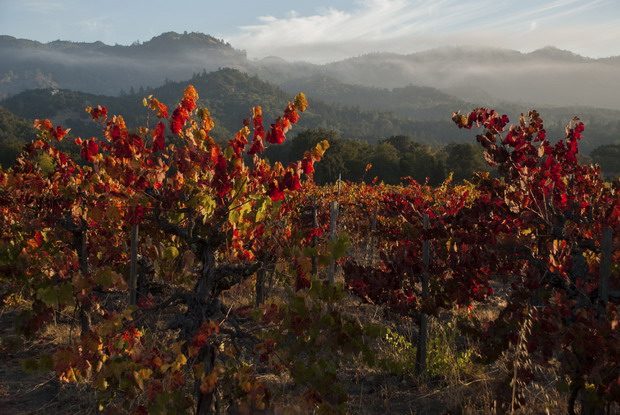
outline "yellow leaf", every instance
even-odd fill
[[[108,388],[109,384],[104,377],[100,377],[97,382],[97,389],[101,390],[105,390]]]
[[[226,159],[226,160],[230,161],[234,154],[234,152],[233,148],[229,146],[230,147],[226,147],[226,148],[224,151],[224,156]]]
[[[295,98],[295,108],[302,112],[306,110],[308,103],[306,97],[304,93],[299,93]]]
[[[144,380],[146,380],[150,378],[152,374],[153,373],[151,369],[145,368],[138,371],[134,371],[133,374],[134,379],[136,383],[141,390],[144,390]]]
[[[166,248],[164,252],[164,258],[167,259],[172,260],[178,257],[179,253],[178,249],[177,248],[173,246],[170,246]]]
[[[194,375],[196,378],[201,377],[204,372],[204,363],[200,363],[192,366],[192,371]]]

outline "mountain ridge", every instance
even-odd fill
[[[614,137],[620,115],[620,103],[615,92],[620,91],[620,57],[590,59],[551,46],[525,53],[502,48],[442,47],[405,55],[393,53],[372,53],[322,65],[287,61],[277,57],[249,60],[245,52],[208,34],[165,32],[143,43],[110,46],[100,42],[87,43],[60,41],[44,43],[0,35],[0,99],[10,96],[35,110],[40,101],[63,108],[73,101],[77,121],[84,116],[81,100],[95,100],[83,94],[93,94],[99,101],[91,104],[121,103],[118,114],[130,109],[127,99],[142,100],[135,91],[164,91],[171,85],[177,100],[180,86],[196,80],[212,79],[220,96],[211,95],[211,106],[229,109],[230,115],[222,111],[220,117],[231,117],[224,122],[222,136],[236,129],[239,121],[247,116],[248,105],[263,105],[266,100],[276,116],[291,95],[303,90],[319,108],[307,115],[308,126],[339,129],[348,136],[372,141],[394,134],[418,135],[419,142],[444,143],[456,136],[449,120],[454,110],[466,111],[476,107],[492,107],[513,117],[532,108],[544,109],[543,118],[561,133],[565,124],[575,116],[581,116],[595,132],[597,144],[620,141],[620,135]],[[65,99],[63,104],[49,99],[50,93],[35,92],[19,96],[25,91],[38,88],[63,91],[56,99]],[[51,117],[43,112],[36,113],[35,117]],[[442,128],[431,126],[431,122],[439,122]],[[258,80],[271,84],[258,86]],[[230,93],[230,88],[237,88],[236,93]]]
[[[172,108],[181,98],[183,89],[189,84],[193,84],[201,97],[201,105],[208,107],[216,121],[214,135],[221,140],[229,140],[242,125],[241,121],[250,116],[252,105],[262,105],[266,125],[280,115],[287,102],[298,92],[305,91],[311,105],[296,127],[296,131],[320,128],[334,130],[343,137],[363,140],[374,144],[393,135],[407,135],[419,143],[441,147],[451,142],[473,142],[472,131],[458,130],[450,120],[454,110],[469,111],[475,104],[459,101],[450,101],[450,96],[430,88],[409,86],[395,91],[376,88],[360,88],[348,84],[341,87],[350,91],[352,99],[356,99],[356,94],[376,95],[379,103],[393,100],[396,110],[402,104],[403,110],[422,111],[435,99],[446,98],[447,102],[438,102],[443,112],[428,117],[415,119],[388,111],[380,105],[378,110],[359,99],[359,105],[354,106],[322,100],[321,94],[307,89],[297,90],[294,85],[287,90],[237,70],[224,68],[214,72],[197,74],[189,80],[176,82],[171,81],[160,87],[125,96],[105,96],[60,89],[48,89],[28,90],[4,100],[0,104],[19,116],[31,121],[37,118],[49,118],[56,124],[72,129],[72,133],[83,137],[100,136],[99,126],[92,122],[84,110],[85,106],[104,105],[111,114],[122,114],[131,128],[143,124],[148,111],[141,104],[143,96],[152,94]],[[563,136],[564,126],[574,115],[580,115],[586,124],[586,137],[582,142],[582,150],[586,153],[598,146],[617,142],[620,135],[620,111],[582,108],[539,108],[550,137],[557,139]],[[515,121],[519,113],[532,108],[509,104],[494,107]],[[427,102],[419,96],[414,100],[411,91],[428,92]],[[338,81],[331,80],[329,85],[338,85]]]
[[[48,42],[43,42],[15,37],[8,35],[0,35],[0,48],[7,47],[27,47],[39,49],[50,50],[82,49],[89,50],[113,50],[134,49],[156,45],[168,45],[175,42],[179,45],[201,47],[219,48],[235,50],[230,44],[207,34],[197,32],[193,32],[181,34],[171,31],[155,36],[146,42],[135,42],[130,45],[109,45],[101,41],[89,42],[77,42],[60,39]]]
[[[272,56],[257,60],[248,60],[246,52],[212,36],[197,32],[187,33],[165,32],[147,41],[130,45],[107,45],[102,42],[84,42],[54,41],[46,43],[4,35],[0,37],[0,99],[29,88],[56,87],[108,95],[118,95],[132,88],[161,86],[168,80],[177,81],[188,79],[196,73],[227,67],[237,69],[278,85],[319,74],[337,79],[344,83],[383,88],[398,88],[410,85],[431,87],[444,91],[458,91],[456,98],[465,101],[474,101],[485,95],[502,101],[531,102],[547,105],[581,104],[620,110],[620,101],[611,91],[620,89],[620,57],[590,58],[549,46],[526,53],[498,47],[448,46],[407,54],[376,52],[319,65],[302,62],[291,62]],[[462,89],[462,85],[475,86],[479,92],[469,93],[473,88]]]
[[[195,75],[192,79],[178,82],[170,82],[158,88],[145,90],[143,95],[137,94],[120,97],[96,95],[75,91],[46,89],[28,90],[4,100],[0,104],[18,116],[31,120],[35,118],[50,118],[53,122],[72,129],[74,134],[86,137],[99,135],[98,126],[92,122],[83,107],[98,105],[106,106],[111,114],[122,114],[131,128],[143,124],[147,111],[141,104],[144,95],[151,94],[172,107],[179,101],[186,86],[192,83],[199,93],[201,104],[207,107],[216,121],[215,136],[222,140],[230,139],[242,125],[242,119],[250,117],[252,105],[262,105],[266,125],[280,115],[287,103],[294,95],[258,78],[233,69],[224,68],[214,72]],[[309,96],[310,106],[297,125],[296,130],[315,128],[326,128],[336,131],[349,138],[355,138],[374,143],[393,135],[408,135],[425,144],[441,145],[453,141],[462,141],[468,135],[452,126],[451,120],[426,122],[398,117],[392,113],[384,111],[374,111],[323,102]]]

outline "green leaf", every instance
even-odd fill
[[[309,247],[305,247],[302,252],[305,257],[311,257],[318,256],[318,250],[315,248]]]
[[[41,354],[38,363],[39,370],[44,371],[48,371],[53,369],[53,358],[51,355],[47,354]]]
[[[100,285],[105,289],[108,289],[118,284],[118,288],[125,288],[124,278],[118,273],[114,271],[109,267],[105,267],[98,270],[94,276],[95,282]]]
[[[31,358],[21,360],[21,369],[27,373],[32,373],[38,371],[39,367],[39,365],[37,359]]]
[[[212,215],[215,210],[216,206],[216,202],[214,198],[209,195],[205,195],[200,198],[200,204],[203,210],[203,213],[208,216]]]
[[[298,315],[302,317],[306,317],[308,314],[304,298],[299,296],[291,298],[290,303],[290,307],[293,312]]]
[[[23,359],[20,363],[23,371],[28,373],[41,372],[45,372],[53,369],[53,359],[51,355],[46,354],[42,354],[39,359],[31,358]]]
[[[233,188],[235,192],[236,193],[241,194],[245,193],[245,192],[247,188],[247,180],[244,176],[237,178],[233,183]]]
[[[60,285],[58,292],[58,300],[60,304],[64,304],[70,306],[75,306],[75,299],[72,284],[68,283],[63,283],[65,284]]]
[[[321,327],[322,326],[325,328],[330,328],[334,326],[335,325],[335,321],[332,315],[331,314],[327,314],[320,318]]]
[[[328,254],[324,254],[326,255],[320,255],[318,259],[319,265],[323,267],[326,267],[330,265],[332,258],[332,256]]]
[[[364,333],[368,336],[375,338],[384,337],[386,334],[386,330],[384,326],[373,324],[369,324],[364,327]]]
[[[112,286],[113,282],[113,278],[111,274],[112,271],[108,268],[105,268],[98,270],[94,277],[94,280],[105,289],[106,289]]]
[[[255,222],[259,222],[263,220],[267,217],[267,213],[269,205],[269,201],[271,201],[272,200],[268,197],[262,197],[257,200],[255,207],[256,207],[256,209]]]
[[[234,154],[234,149],[233,151],[232,147],[228,146],[224,151],[224,157],[228,160],[230,160]]]
[[[376,357],[374,353],[370,348],[369,346],[364,344],[363,346],[362,344],[362,353],[366,364],[371,367],[374,367],[376,363]]]
[[[178,213],[172,213],[170,216],[171,221],[174,223],[179,223],[185,219],[185,213],[181,212],[176,212]]]
[[[349,239],[347,234],[341,233],[336,240],[330,242],[329,249],[334,260],[338,260],[346,255],[348,250],[351,246],[351,243]]]
[[[308,382],[312,374],[312,371],[306,365],[303,361],[295,363],[293,367],[291,373],[294,379],[297,383],[303,384]]]
[[[58,294],[55,287],[42,287],[37,290],[37,299],[41,300],[44,304],[50,307],[58,308]]]
[[[170,246],[166,248],[164,252],[164,259],[172,260],[178,257],[179,256],[179,252],[177,248],[173,246]]]
[[[240,211],[236,209],[237,210],[230,211],[229,216],[229,222],[231,225],[235,225],[240,222],[241,217],[241,213]]]

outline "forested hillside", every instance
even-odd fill
[[[248,103],[262,101],[266,117],[274,117],[280,107],[286,103],[287,93],[273,85],[232,69],[223,69],[210,73],[202,73],[185,82],[169,82],[158,88],[139,91],[135,94],[118,97],[93,95],[80,92],[63,90],[31,90],[16,95],[1,102],[7,108],[19,116],[29,119],[44,116],[71,128],[74,134],[87,136],[95,134],[94,127],[83,110],[85,106],[98,104],[105,105],[110,111],[123,114],[130,126],[136,126],[144,117],[145,111],[140,102],[145,95],[154,94],[170,101],[178,100],[182,93],[183,84],[192,83],[201,94],[201,101],[210,108],[212,114],[221,124],[214,136],[220,139],[228,139],[238,127],[238,120],[247,118],[250,108]],[[359,139],[374,143],[393,135],[408,135],[421,143],[438,145],[455,141],[462,141],[465,135],[450,128],[449,117],[442,121],[419,121],[398,117],[391,112],[365,110],[344,105],[323,103],[319,100],[312,100],[306,116],[300,123],[301,128],[314,128],[321,127],[335,130],[345,137]]]
[[[36,135],[36,131],[33,126],[32,122],[26,120],[17,116],[5,108],[0,106],[0,167],[8,168],[15,160],[15,159],[24,146],[25,143],[31,141]]]
[[[470,136],[454,129],[449,121],[452,111],[473,106],[456,100],[431,88],[410,87],[392,90],[346,85],[327,78],[317,78],[307,85],[310,105],[299,125],[299,131],[309,130],[298,140],[306,145],[314,144],[322,139],[332,139],[335,144],[326,157],[326,166],[316,177],[320,183],[336,180],[340,176],[353,181],[378,179],[395,184],[400,182],[400,178],[410,176],[422,182],[428,177],[433,184],[439,183],[452,171],[458,179],[468,178],[474,170],[486,170],[481,150],[472,151],[474,143]],[[93,122],[84,110],[86,106],[104,105],[113,113],[123,114],[129,127],[138,126],[144,119],[147,112],[140,102],[146,95],[154,94],[169,102],[175,102],[182,95],[183,83],[169,82],[159,88],[139,91],[121,96],[102,96],[67,90],[43,89],[25,91],[1,102],[9,110],[24,120],[16,123],[5,117],[7,129],[19,129],[23,137],[33,138],[32,129],[22,129],[23,125],[33,122],[37,118],[46,117],[70,130],[70,136],[86,138],[100,134],[100,126]],[[222,143],[231,138],[239,126],[237,120],[247,118],[250,110],[248,103],[262,101],[265,118],[275,118],[279,108],[286,103],[288,94],[278,87],[233,69],[221,69],[214,72],[197,74],[190,80],[201,93],[201,103],[209,108],[217,125],[211,135]],[[563,133],[565,120],[570,118],[571,111],[582,111],[586,128],[582,149],[585,155],[601,146],[618,146],[620,134],[620,118],[614,119],[615,110],[572,109],[545,109],[544,114],[550,114],[546,129],[555,136]],[[290,144],[270,150],[267,155],[274,160],[289,162],[300,156],[299,151],[289,150]],[[425,105],[434,110],[427,112],[429,118],[441,119],[421,121],[377,109],[384,105],[395,110],[400,106],[402,114],[412,116],[424,111]],[[600,162],[612,178],[618,170],[616,163],[599,151],[592,154],[595,162]],[[9,141],[3,140],[5,164],[13,160],[20,146],[15,140]],[[333,100],[337,97],[356,105],[346,106],[332,102],[324,102],[312,96]],[[405,139],[407,144],[395,145],[395,137]],[[465,151],[459,156],[451,156],[455,148]],[[366,174],[365,169],[369,163],[375,167]],[[506,104],[507,108],[516,111],[517,106]]]

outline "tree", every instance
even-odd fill
[[[400,173],[402,177],[411,177],[422,184],[428,179],[430,185],[439,185],[445,178],[444,166],[442,160],[436,155],[432,153],[429,147],[413,142],[412,141],[408,151],[402,154],[399,165],[400,169]]]
[[[620,144],[608,144],[596,148],[589,154],[594,162],[600,165],[604,174],[607,179],[611,179],[616,177],[620,177]]]
[[[321,169],[315,173],[314,179],[317,184],[333,183],[341,176],[343,180],[358,181],[363,176],[365,167],[374,149],[372,145],[361,141],[341,138],[336,131],[319,128],[303,130],[294,137],[287,146],[272,148],[267,151],[267,156],[271,159],[287,163],[297,159],[303,155],[306,149],[316,145],[319,141],[326,140],[331,144],[321,163]]]
[[[289,152],[289,160],[296,160],[303,156],[303,155],[307,149],[312,147],[323,140],[327,140],[331,143],[340,139],[339,134],[335,131],[322,128],[315,129],[306,129],[300,132],[291,140]]]
[[[0,168],[8,169],[15,161],[17,157],[23,149],[24,143],[20,140],[15,138],[11,138],[0,141]]]
[[[469,143],[452,143],[445,147],[444,151],[446,158],[445,164],[448,173],[453,172],[453,180],[460,181],[470,179],[475,171],[489,171],[489,166],[485,161],[479,148]]]
[[[0,141],[15,138],[25,142],[32,139],[36,136],[36,132],[31,123],[22,118],[17,116],[10,111],[3,107],[0,107]]]
[[[396,135],[382,141],[383,142],[391,144],[395,148],[401,153],[405,153],[411,150],[412,147],[418,144],[413,142],[410,136],[404,135]]]
[[[399,165],[400,157],[398,150],[391,144],[387,142],[382,142],[375,147],[369,162],[372,164],[372,170],[369,172],[371,177],[376,176],[381,180],[388,184],[396,184],[400,183],[401,173]]]
[[[375,162],[371,162],[375,168],[371,175],[376,175],[387,183],[394,184],[400,183],[402,177],[410,177],[419,182],[424,183],[428,177],[431,184],[436,185],[443,181],[445,175],[442,161],[432,151],[430,147],[421,144],[412,140],[410,136],[402,135],[397,135],[381,141],[375,148],[375,154],[371,159],[379,162],[381,170],[377,169]],[[392,147],[396,152],[396,159],[392,156],[388,156],[386,152],[388,147],[384,146]],[[385,157],[393,159],[393,165],[389,166],[385,163],[389,163]]]
[[[6,169],[11,166],[21,151],[25,143],[36,137],[36,131],[31,124],[22,118],[18,117],[8,110],[0,106],[0,166]]]

